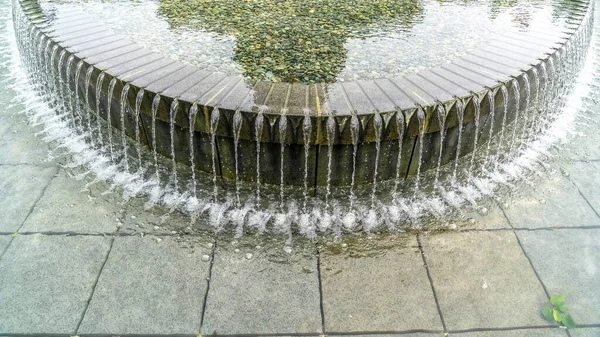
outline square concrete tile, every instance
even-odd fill
[[[570,329],[569,331],[571,335],[571,337],[600,337],[600,328],[576,328],[574,329]]]
[[[103,195],[104,189],[96,184],[86,187],[86,180],[77,180],[62,169],[58,175],[54,178],[22,227],[20,232],[64,232],[87,233],[110,233],[117,230],[117,218],[122,215],[121,197],[113,193]]]
[[[512,232],[503,230],[502,232],[473,232],[441,234],[423,238],[423,246],[444,319],[449,330],[481,328],[501,328],[521,326],[548,325],[539,312],[547,300],[541,285]]]
[[[0,333],[42,334],[73,334],[84,310],[110,246],[110,239],[102,237],[76,236],[70,237],[62,236],[18,235],[0,260]]]
[[[484,210],[465,210],[461,212],[460,217],[453,222],[459,230],[478,229],[507,229],[511,228],[510,225],[506,219],[502,210],[499,206],[492,201],[483,201],[482,206]]]
[[[2,254],[10,242],[12,238],[10,235],[3,235],[1,236],[0,237],[0,255]]]
[[[600,162],[574,162],[565,168],[570,174],[570,178],[575,184],[597,212],[600,213],[600,183]],[[595,224],[600,225],[600,220]]]
[[[538,231],[519,231],[518,235],[524,247],[534,266],[551,295],[556,294],[564,294],[571,314],[577,324],[600,324],[600,229],[562,229],[560,230]]]
[[[600,224],[600,220],[592,209],[581,195],[577,189],[568,179],[559,173],[554,173],[540,179],[535,188],[527,187],[517,194],[513,194],[511,200],[505,204],[505,211],[512,224],[516,228],[531,228],[554,227],[583,226],[592,226]]]
[[[25,220],[32,208],[38,200],[46,187],[54,176],[56,169],[52,168],[23,165],[0,165],[0,213],[2,216],[0,223],[0,232],[15,232]]]
[[[173,234],[179,233],[182,234],[199,234],[198,227],[203,227],[210,228],[199,220],[197,225],[193,223],[189,215],[185,215],[177,211],[170,212],[166,207],[156,206],[148,209],[144,206],[148,200],[140,198],[134,198],[127,201],[124,210],[119,230],[120,233],[135,234],[148,234],[152,235]]]
[[[210,263],[202,261],[202,254],[210,254],[210,250],[200,243],[193,248],[182,248],[177,240],[167,237],[161,238],[146,236],[142,237],[117,237],[97,286],[89,307],[78,332],[82,334],[197,334],[199,330],[203,301],[205,294]]]
[[[415,236],[396,237],[394,241],[375,239],[371,242],[365,242],[364,238],[346,242],[348,246],[340,249],[339,244],[326,247],[321,256],[321,265],[323,296],[323,305],[325,317],[325,330],[340,332],[371,331],[400,331],[417,329],[438,330],[443,329]]]
[[[49,145],[39,137],[34,134],[40,131],[39,127],[32,126],[25,116],[19,115],[15,115],[3,119],[3,123],[8,123],[9,127],[0,134],[0,147],[3,151],[0,151],[0,164],[35,164],[52,165],[49,154]]]
[[[202,330],[202,335],[221,334],[312,333],[321,332],[321,320],[319,300],[319,290],[316,255],[314,253],[314,247],[295,248],[290,254],[283,252],[284,245],[258,243],[254,248],[249,244],[233,244],[220,242],[217,246],[212,272],[210,288]]]
[[[473,337],[566,337],[568,336],[565,329],[559,328],[549,328],[547,329],[526,329],[516,330],[494,331],[481,331],[466,333],[462,333],[456,336]]]

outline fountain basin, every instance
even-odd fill
[[[591,30],[593,1],[572,2],[573,10],[565,28],[556,32],[538,31],[530,32],[527,39],[517,34],[506,34],[492,43],[444,65],[406,76],[323,84],[278,83],[247,80],[241,76],[230,76],[199,69],[151,51],[113,33],[84,12],[74,9],[47,14],[33,0],[15,0],[15,22],[26,21],[30,30],[18,32],[23,52],[51,64],[46,70],[56,72],[56,80],[67,89],[79,96],[79,100],[113,127],[158,153],[189,165],[192,157],[196,169],[227,178],[273,184],[320,186],[331,185],[369,184],[375,181],[406,177],[456,160],[460,142],[460,157],[467,155],[507,127],[505,141],[510,143],[513,124],[517,134],[530,132],[539,113],[526,99],[545,95],[544,88],[557,85],[580,67],[580,57],[587,47]],[[197,111],[194,119],[190,120],[190,110]]]

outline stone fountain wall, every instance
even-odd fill
[[[486,145],[490,137],[505,132],[504,143],[511,142],[512,126],[517,127],[517,134],[537,131],[540,110],[535,107],[534,96],[542,106],[547,94],[560,92],[560,86],[567,86],[581,63],[591,35],[593,1],[573,1],[573,13],[565,30],[559,33],[531,32],[529,41],[518,34],[501,36],[490,44],[448,64],[407,76],[321,85],[292,84],[248,81],[240,77],[211,73],[149,51],[111,32],[78,9],[45,15],[35,0],[14,0],[14,16],[22,52],[40,60],[38,71],[49,71],[64,95],[62,104],[78,104],[89,107],[73,114],[74,125],[97,140],[96,115],[108,121],[115,132],[112,147],[121,151],[120,129],[131,139],[138,138],[143,147],[184,164],[191,165],[190,146],[192,141],[194,167],[198,170],[226,178],[274,184],[319,186],[359,185],[397,178],[403,179],[422,170],[436,169],[441,152],[441,165],[455,161],[461,137],[459,158],[468,155],[476,148]],[[137,155],[135,147],[129,146],[128,151],[133,166]],[[74,103],[68,91],[78,94],[78,102]],[[191,111],[197,111],[195,119],[190,119]]]

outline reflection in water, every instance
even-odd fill
[[[218,1],[204,0],[181,1],[177,0],[161,0],[159,9],[159,13],[167,17],[173,27],[186,26],[196,27],[224,34],[230,34],[236,37],[235,55],[234,60],[242,64],[244,74],[252,78],[278,81],[311,83],[316,82],[333,82],[339,72],[343,69],[346,56],[345,41],[350,37],[363,37],[382,27],[391,26],[410,28],[415,20],[415,16],[421,14],[423,10],[418,0],[308,0],[304,1],[288,0],[224,0]]]

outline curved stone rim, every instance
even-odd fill
[[[510,34],[498,39],[495,46],[487,46],[445,65],[402,77],[355,81],[323,85],[286,84],[260,81],[247,83],[241,76],[229,76],[205,71],[147,50],[111,32],[76,9],[66,11],[58,18],[46,18],[34,0],[15,0],[31,24],[30,38],[58,48],[74,59],[70,69],[60,69],[62,78],[73,77],[76,65],[81,63],[84,70],[92,69],[90,84],[94,84],[101,72],[105,77],[102,94],[112,97],[112,103],[118,105],[122,86],[129,85],[127,101],[128,116],[134,114],[136,96],[143,90],[140,113],[143,121],[152,118],[152,102],[160,95],[159,106],[156,110],[156,120],[169,124],[172,106],[176,107],[175,126],[184,129],[191,127],[188,112],[194,104],[199,112],[193,124],[194,130],[209,137],[234,138],[242,141],[294,145],[326,146],[333,145],[342,147],[358,143],[362,146],[377,142],[383,143],[397,141],[400,136],[413,142],[400,149],[409,155],[415,151],[417,138],[420,130],[434,138],[439,136],[438,110],[443,107],[445,129],[450,130],[462,120],[465,128],[476,119],[475,104],[480,106],[479,118],[484,119],[492,112],[485,98],[489,95],[494,97],[494,112],[506,106],[517,107],[516,102],[504,102],[499,90],[503,85],[511,92],[515,81],[523,91],[525,76],[531,77],[534,70],[538,71],[559,53],[563,54],[573,47],[574,40],[584,38],[592,20],[593,1],[574,1],[574,13],[564,31],[557,34],[534,32],[536,40],[528,41]],[[143,125],[125,126],[128,135],[133,136],[136,127],[149,134],[148,122]],[[353,138],[350,124],[359,124],[359,139]],[[100,108],[113,113],[116,108],[107,108],[107,97],[103,97]],[[410,160],[406,165],[407,175],[415,171],[415,163]],[[302,128],[306,119],[310,119],[311,130],[309,134]],[[458,115],[458,100],[465,107],[462,119]],[[114,92],[108,95],[108,83],[113,81]],[[220,168],[218,174],[228,177],[232,174]],[[424,120],[419,122],[418,110],[423,110]],[[323,185],[322,179],[315,177],[315,185]],[[90,100],[90,109],[96,109],[94,100]],[[465,155],[473,149],[463,149],[460,154]],[[240,123],[234,127],[235,114]],[[285,131],[279,130],[284,119]],[[149,147],[149,138],[143,137]],[[168,151],[158,151],[169,156]],[[232,130],[240,130],[235,136]]]

